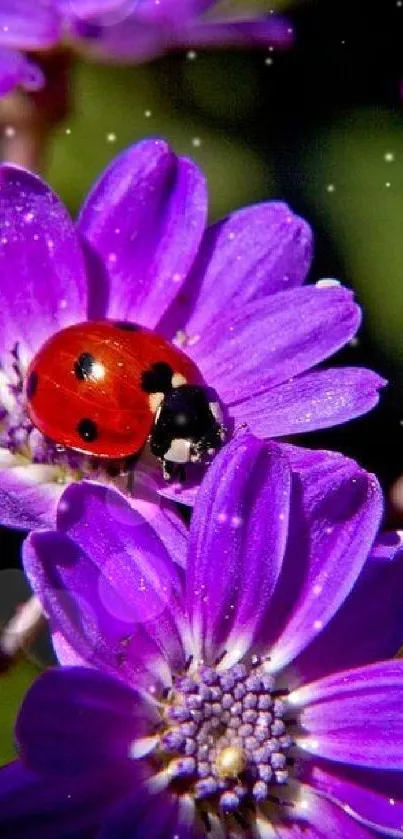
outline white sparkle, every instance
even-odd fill
[[[94,362],[91,367],[91,378],[96,379],[94,380],[98,381],[102,380],[105,376],[105,369],[104,365],[100,362]]]
[[[298,745],[304,750],[310,751],[314,751],[318,749],[319,747],[319,741],[314,739],[300,739],[302,740],[298,740]],[[288,702],[290,698],[291,697],[288,697]]]
[[[327,288],[336,287],[340,286],[340,281],[334,278],[323,278],[319,280],[315,284],[317,288]]]
[[[335,185],[331,183],[329,183],[328,185],[327,183],[326,189],[328,193],[333,193],[335,190]]]
[[[158,737],[145,737],[134,741],[130,744],[129,751],[129,757],[133,759],[138,759],[143,757],[147,754],[154,749],[158,742]]]
[[[193,137],[192,139],[192,143],[193,147],[198,148],[201,146],[202,141],[200,137]]]
[[[108,132],[106,136],[106,139],[108,143],[112,143],[116,142],[117,138],[117,137],[116,133],[112,132]]]
[[[307,799],[301,799],[299,803],[299,805],[300,809],[305,810],[305,811],[309,809],[309,803]]]

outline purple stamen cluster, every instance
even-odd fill
[[[286,784],[288,780],[287,757],[292,741],[286,730],[286,704],[276,693],[274,678],[265,671],[265,662],[255,656],[251,665],[238,664],[223,673],[212,667],[204,667],[197,672],[177,679],[169,696],[165,717],[168,727],[160,739],[160,746],[164,758],[169,758],[168,770],[173,780],[189,780],[194,797],[199,801],[213,797],[222,813],[235,812],[249,798],[257,803],[269,799],[269,786]]]

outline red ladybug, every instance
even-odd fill
[[[26,379],[27,411],[34,425],[47,437],[56,443],[93,456],[115,460],[137,455],[149,439],[151,452],[162,461],[165,478],[182,471],[185,463],[200,461],[207,453],[212,454],[222,443],[224,436],[221,413],[216,397],[204,385],[197,367],[182,351],[151,331],[131,323],[105,320],[76,324],[58,332],[45,343],[31,362]]]

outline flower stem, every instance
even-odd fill
[[[17,656],[37,635],[45,620],[42,609],[38,599],[33,595],[29,600],[19,607],[16,613],[3,630],[0,637],[0,654],[3,670],[8,669],[12,664]]]
[[[44,73],[45,85],[41,90],[34,92],[27,92],[19,89],[0,100],[0,123],[2,160],[42,173],[46,165],[54,128],[69,115],[71,103],[70,89],[72,61],[70,53],[66,50],[58,50],[47,54],[46,53],[33,57]]]

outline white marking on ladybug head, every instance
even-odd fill
[[[187,382],[186,378],[181,374],[179,373],[175,373],[172,377],[171,383],[173,388],[177,388],[178,387],[186,384]]]
[[[222,410],[220,405],[219,402],[210,402],[209,405],[210,410],[213,416],[216,420],[219,425],[223,425],[223,421],[224,419]]]
[[[176,438],[172,440],[169,450],[165,453],[164,458],[167,461],[175,463],[188,463],[191,459],[191,441],[181,438]]]
[[[161,392],[157,392],[149,394],[149,404],[151,412],[156,415],[156,422],[158,418],[157,415],[164,398],[164,394]]]

